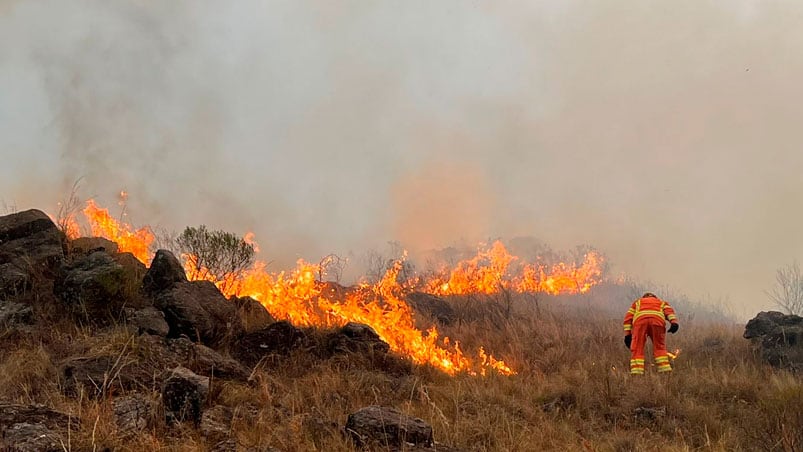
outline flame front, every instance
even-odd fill
[[[91,231],[94,236],[102,237],[117,243],[120,252],[130,252],[139,260],[147,265],[150,261],[152,255],[150,247],[155,238],[153,233],[149,227],[145,227],[135,230],[129,225],[113,218],[107,209],[98,207],[94,200],[89,199],[83,212],[89,223]]]
[[[226,296],[249,296],[259,301],[275,318],[289,321],[297,326],[326,327],[342,325],[350,321],[368,324],[397,353],[408,356],[416,363],[431,365],[449,374],[462,372],[485,375],[489,369],[508,376],[515,373],[509,366],[480,349],[474,358],[464,355],[457,341],[452,343],[448,337],[442,338],[434,325],[425,332],[415,327],[412,309],[403,299],[404,290],[397,281],[404,261],[396,261],[377,284],[360,286],[338,296],[322,292],[322,285],[315,279],[320,267],[300,260],[293,271],[275,274],[268,271],[266,262],[258,261],[242,273],[228,274],[218,281],[208,269],[200,267],[195,256],[183,256],[188,278],[192,280],[204,279],[214,282]],[[601,280],[603,259],[596,252],[588,252],[580,264],[557,263],[551,266],[521,262],[519,258],[510,254],[499,240],[486,249],[480,249],[475,257],[459,263],[453,268],[425,281],[410,281],[430,293],[438,295],[493,294],[505,291],[567,294],[584,293]],[[107,209],[99,208],[93,200],[89,200],[83,212],[88,220],[92,234],[117,242],[121,252],[130,252],[148,266],[152,255],[149,249],[155,238],[149,227],[134,230],[130,225],[112,218]],[[250,232],[244,240],[259,250]],[[124,207],[128,193],[120,192],[120,203]]]
[[[315,278],[318,267],[299,259],[296,270],[288,274],[284,272],[274,275],[266,271],[266,264],[260,261],[233,282],[215,281],[226,296],[249,296],[259,301],[275,318],[285,320],[300,326],[327,327],[343,325],[348,322],[357,322],[371,326],[394,352],[410,357],[416,364],[429,364],[451,375],[460,372],[478,373],[484,376],[489,368],[509,376],[515,372],[504,363],[480,350],[477,360],[468,359],[461,351],[458,343],[451,344],[448,337],[439,342],[439,334],[434,325],[425,333],[415,327],[411,308],[402,300],[403,290],[397,280],[403,261],[396,261],[378,284],[371,286],[362,286],[346,294],[342,300],[322,294],[320,285]]]
[[[429,279],[425,284],[428,292],[440,295],[494,294],[507,290],[520,293],[530,293],[543,292],[555,295],[585,293],[602,280],[603,257],[593,251],[587,253],[580,265],[561,262],[548,266],[537,263],[514,265],[519,258],[511,255],[500,241],[495,241],[487,250],[480,249],[475,257],[460,262],[451,270]]]

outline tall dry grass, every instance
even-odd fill
[[[234,413],[231,433],[243,450],[320,451],[352,451],[356,448],[341,432],[349,413],[371,404],[392,406],[432,424],[437,442],[459,450],[498,451],[577,450],[600,451],[678,451],[701,450],[726,451],[797,451],[803,448],[803,390],[800,377],[763,365],[742,337],[743,326],[685,321],[682,311],[680,333],[668,337],[669,347],[682,349],[670,375],[659,375],[651,368],[643,378],[628,375],[628,350],[622,345],[621,316],[579,304],[515,297],[511,299],[457,299],[448,301],[460,309],[459,321],[440,328],[443,335],[459,340],[464,351],[471,352],[482,346],[517,370],[516,376],[448,376],[426,367],[400,366],[388,369],[360,357],[325,359],[306,349],[272,360],[255,372],[252,383],[215,381],[207,404],[229,406]],[[150,358],[149,343],[119,327],[100,332],[61,322],[46,330],[36,331],[26,337],[0,335],[0,399],[28,403],[43,403],[71,414],[77,420],[65,444],[65,450],[213,450],[217,439],[205,438],[191,425],[168,426],[160,419],[135,436],[123,436],[113,422],[112,401],[125,393],[112,391],[101,398],[63,395],[58,373],[59,361],[72,355],[121,354],[140,363]],[[145,393],[158,403],[158,389]],[[325,333],[310,331],[313,342]]]

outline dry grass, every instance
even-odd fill
[[[437,442],[464,450],[491,451],[586,450],[590,451],[667,450],[753,451],[758,450],[798,451],[803,447],[803,386],[799,377],[764,366],[751,351],[739,325],[683,324],[680,333],[669,337],[669,347],[683,349],[671,376],[649,372],[644,378],[631,378],[627,373],[628,352],[622,343],[619,318],[590,309],[559,309],[542,300],[537,309],[533,300],[515,299],[510,302],[451,300],[463,309],[461,321],[442,329],[442,333],[460,341],[465,352],[474,351],[481,345],[517,370],[517,376],[447,376],[427,367],[398,368],[390,373],[364,359],[323,358],[305,350],[269,362],[254,374],[253,383],[214,381],[208,404],[229,406],[235,414],[231,433],[242,447],[288,451],[352,451],[355,446],[340,433],[349,413],[370,404],[393,406],[432,424]],[[124,393],[111,391],[102,398],[63,395],[58,376],[59,363],[68,356],[119,355],[142,365],[152,358],[148,343],[117,327],[100,334],[62,321],[47,330],[24,336],[0,335],[0,399],[26,403],[43,403],[71,414],[77,420],[64,444],[66,450],[211,450],[216,440],[206,438],[189,425],[168,426],[160,419],[136,436],[123,437],[113,422],[112,401]],[[643,413],[643,408],[656,409],[656,418]],[[146,393],[158,402],[158,390]]]

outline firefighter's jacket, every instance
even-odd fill
[[[634,324],[638,322],[645,322],[656,325],[665,325],[666,319],[671,323],[677,323],[677,320],[674,309],[666,302],[654,296],[652,297],[643,297],[634,301],[624,318],[624,327],[625,335],[630,335]]]

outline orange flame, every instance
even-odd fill
[[[397,353],[408,356],[417,364],[429,364],[451,375],[460,372],[479,373],[484,376],[489,368],[505,375],[510,375],[515,372],[503,362],[488,355],[481,349],[477,360],[471,360],[462,353],[457,342],[451,345],[448,337],[439,342],[439,333],[434,326],[424,333],[414,326],[413,314],[408,304],[402,300],[402,289],[397,280],[402,264],[399,260],[389,269],[380,282],[373,286],[364,286],[347,294],[342,301],[331,299],[323,295],[315,277],[317,266],[299,260],[296,269],[289,274],[282,272],[275,276],[267,272],[265,263],[260,261],[233,282],[215,281],[227,296],[249,296],[259,301],[275,318],[287,320],[296,325],[321,327],[338,326],[351,321],[369,325]]]
[[[431,365],[451,375],[462,372],[485,375],[490,369],[506,376],[515,373],[508,365],[479,349],[475,358],[465,355],[456,341],[452,343],[448,337],[441,338],[435,325],[424,332],[415,327],[412,309],[403,300],[404,290],[397,280],[404,261],[396,261],[377,284],[360,286],[337,299],[322,293],[320,284],[315,277],[319,267],[299,260],[295,270],[276,274],[268,272],[266,263],[258,261],[243,273],[227,275],[218,281],[209,270],[198,266],[195,256],[183,256],[188,278],[192,280],[203,279],[213,281],[226,296],[249,296],[259,301],[275,318],[289,321],[297,326],[326,327],[342,325],[350,321],[368,324],[397,353],[408,356],[416,363]],[[589,253],[581,265],[556,264],[547,270],[544,266],[532,264],[515,265],[519,259],[509,254],[503,244],[497,240],[488,250],[480,250],[475,258],[459,263],[445,278],[435,278],[425,283],[431,293],[441,294],[496,293],[502,290],[527,291],[540,291],[552,293],[583,293],[600,280],[602,258],[595,253]],[[113,219],[107,210],[99,207],[90,199],[84,211],[93,234],[117,242],[121,252],[129,251],[148,266],[152,255],[149,249],[155,237],[148,226],[134,230],[129,224]],[[258,248],[250,232],[244,240]],[[124,207],[128,193],[120,192],[120,201]]]
[[[602,280],[602,267],[605,260],[598,253],[591,251],[584,256],[583,262],[579,265],[560,262],[548,268],[542,264],[534,263],[530,264],[524,263],[518,265],[514,273],[514,264],[519,258],[511,255],[500,241],[496,241],[486,250],[480,249],[475,257],[459,262],[449,273],[448,277],[436,276],[426,282],[427,292],[440,295],[461,295],[477,293],[486,294],[495,294],[507,290],[521,293],[532,292],[543,292],[555,295],[585,293]]]
[[[147,265],[149,264],[152,254],[149,249],[155,238],[153,232],[147,227],[134,230],[130,225],[116,220],[112,217],[107,209],[98,207],[93,199],[87,200],[87,205],[83,212],[89,223],[92,234],[116,242],[120,252],[130,252],[139,260]]]

